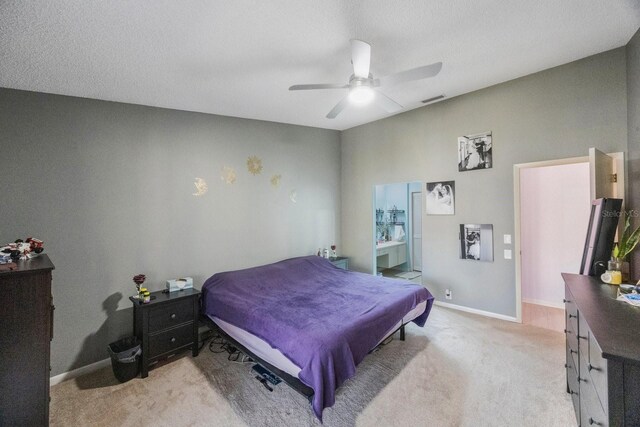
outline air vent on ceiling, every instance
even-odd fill
[[[445,95],[441,95],[434,97],[421,101],[424,104],[426,104],[434,102],[445,98]]]

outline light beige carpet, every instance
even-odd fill
[[[356,375],[339,389],[334,407],[324,410],[324,426],[571,426],[576,424],[570,399],[565,390],[564,357],[564,334],[542,329],[435,307],[424,329],[409,325],[405,343],[397,339],[365,358]],[[228,362],[226,354],[213,354],[206,347],[196,359],[188,355],[152,370],[149,377],[118,385],[109,368],[51,387],[51,426],[321,426],[304,398],[282,383],[271,393],[254,379],[250,366]]]

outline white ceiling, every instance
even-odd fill
[[[371,72],[377,77],[439,61],[445,63],[439,76],[382,90],[409,110],[421,106],[421,100],[445,93],[449,98],[624,45],[640,26],[639,0],[405,0],[401,1],[289,0],[261,1],[150,0],[0,1],[0,86],[5,87],[343,130],[389,116],[376,106],[349,107],[334,121],[324,117],[345,93],[339,90],[288,92],[289,85],[308,83],[346,83],[351,73],[349,39],[359,38],[372,44]]]

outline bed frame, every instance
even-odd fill
[[[281,370],[258,357],[245,347],[230,336],[208,317],[204,315],[201,315],[201,321],[223,337],[227,341],[243,353],[251,357],[256,362],[280,378],[293,389],[304,396],[311,403],[314,392],[313,389],[305,384],[299,379]],[[389,337],[400,331],[400,340],[405,341],[405,323],[389,335]],[[383,344],[381,343],[369,352],[369,354],[379,348]]]

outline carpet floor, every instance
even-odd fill
[[[355,376],[338,389],[335,406],[324,410],[324,426],[475,426],[576,426],[571,400],[565,389],[564,356],[564,334],[535,327],[482,317],[435,306],[425,328],[408,325],[406,341],[396,339],[365,358]],[[213,354],[206,346],[196,358],[187,355],[153,369],[147,379],[136,378],[124,384],[117,383],[109,367],[51,387],[50,421],[52,426],[320,426],[305,398],[282,383],[270,392],[254,379],[250,364],[228,362],[226,354]]]

